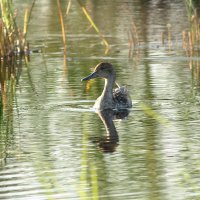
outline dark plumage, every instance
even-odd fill
[[[125,86],[119,87],[113,90],[113,85],[114,87],[116,77],[116,73],[113,67],[110,63],[99,63],[95,68],[93,73],[86,77],[81,80],[83,81],[88,80],[99,77],[105,79],[105,82],[104,89],[101,95],[96,101],[94,107],[95,109],[102,110],[110,108],[113,109],[120,109],[131,108],[132,106],[132,102],[127,90]]]

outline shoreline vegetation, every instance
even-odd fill
[[[16,23],[17,11],[14,10],[12,0],[1,0],[0,3],[1,8],[0,27],[0,54],[1,62],[6,60],[7,61],[14,61],[16,57],[20,58],[20,56],[25,55],[29,53],[29,46],[27,41],[26,38],[28,19],[28,9],[25,10],[24,25],[24,30],[20,29],[17,25]]]
[[[22,60],[29,54],[29,47],[28,43],[26,39],[27,27],[29,18],[28,17],[28,7],[25,11],[24,20],[24,29],[18,28],[16,21],[17,13],[14,9],[12,0],[1,0],[0,3],[1,14],[0,17],[0,112],[0,116],[3,117],[2,111],[9,111],[6,113],[12,113],[13,108],[12,104],[15,97],[15,87],[20,76]]]
[[[30,7],[30,13],[27,6],[25,10],[24,19],[24,25],[23,30],[17,26],[16,20],[17,14],[13,7],[13,0],[1,0],[0,3],[1,8],[0,25],[0,60],[12,60],[16,56],[28,55],[30,51],[29,50],[29,45],[26,39],[27,32],[32,10],[35,4],[35,0],[32,3]],[[185,0],[186,10],[188,17],[189,26],[187,31],[183,30],[180,34],[182,37],[182,48],[186,53],[187,56],[192,56],[195,51],[199,50],[200,42],[200,21],[196,11],[194,1],[190,0]],[[141,45],[138,33],[138,28],[133,18],[128,31],[127,32],[128,40],[129,56],[128,54],[129,59],[133,57],[132,55],[134,50],[140,49]],[[107,54],[110,48],[108,42],[95,23],[91,17],[85,6],[81,0],[77,0],[78,3],[82,11],[86,18],[89,22],[90,26],[93,27],[96,32],[99,36],[102,42],[105,47],[105,54]],[[161,33],[161,45],[168,45],[169,50],[173,47],[173,43],[176,43],[176,47],[180,46],[177,41],[173,41],[172,36],[172,28],[170,24],[166,24],[167,30],[168,31]],[[64,48],[64,52],[67,56],[67,42],[66,40],[67,30],[66,30],[62,11],[60,5],[60,0],[57,0],[59,15],[62,31],[63,44]],[[66,15],[69,15],[70,9],[72,4],[72,0],[69,0],[67,4]]]

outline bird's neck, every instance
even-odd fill
[[[115,75],[112,76],[107,79],[105,79],[105,83],[103,91],[101,95],[97,100],[95,103],[94,108],[97,109],[101,110],[110,108],[110,109],[114,108],[115,104],[114,105],[113,94],[113,86],[115,82]]]
[[[102,98],[108,101],[113,101],[113,86],[115,82],[115,76],[111,76],[109,79],[105,79],[105,82],[103,91],[101,97],[102,95]]]

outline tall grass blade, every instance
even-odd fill
[[[25,9],[24,22],[24,37],[26,38],[27,31],[28,23],[28,16],[29,12],[28,14],[28,8]]]
[[[66,75],[68,71],[67,66],[67,49],[66,34],[65,27],[63,17],[61,6],[60,1],[61,0],[57,0],[57,4],[59,15],[62,32],[62,36],[64,49],[64,75]]]
[[[21,55],[26,54],[28,49],[28,45],[26,41],[25,37],[27,33],[28,15],[28,10],[26,10],[24,20],[24,30],[23,32],[17,27],[15,19],[16,15],[13,10],[13,1],[11,0],[2,0],[0,1],[1,11],[1,15],[2,19],[0,19],[0,57],[2,60],[6,59],[11,60],[11,57],[18,56],[21,58]]]
[[[73,1],[69,0],[66,11],[66,15],[68,15],[71,7],[71,2]]]
[[[106,48],[105,53],[105,54],[107,53],[109,49],[109,45],[107,41],[103,35],[100,31],[99,29],[94,22],[91,17],[85,6],[83,4],[81,0],[78,0],[79,5],[80,5],[83,12],[90,23],[95,30],[99,35],[102,40],[102,41]]]
[[[6,28],[9,32],[13,32],[12,31],[16,32],[17,26],[16,26],[14,14],[12,4],[12,0],[2,0],[0,1],[1,5],[2,18]]]
[[[60,23],[61,23],[62,35],[64,47],[64,53],[67,54],[67,49],[66,40],[66,36],[64,22],[63,18],[62,11],[60,3],[60,0],[57,0],[57,4],[59,13]]]
[[[26,10],[25,8],[24,22],[24,37],[26,40],[26,37],[28,29],[28,25],[30,22],[32,12],[35,5],[36,0],[33,0],[32,4],[31,5],[30,12],[27,6]]]

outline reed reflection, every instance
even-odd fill
[[[13,120],[14,122],[13,106],[14,102],[16,106],[16,98],[15,89],[19,79],[21,72],[22,68],[21,65],[21,61],[14,60],[16,59],[10,56],[9,60],[1,61],[0,64],[0,132],[1,130],[0,139],[1,143],[0,144],[0,159],[1,161],[6,161],[7,156],[9,156],[9,155],[8,151],[11,145],[14,144],[14,139],[13,132],[14,134]]]
[[[97,143],[99,148],[104,152],[114,152],[116,149],[118,145],[119,139],[118,133],[115,126],[114,121],[116,120],[125,119],[128,115],[130,111],[127,109],[116,110],[110,109],[105,109],[101,111],[99,111],[97,112],[105,127],[106,131],[106,135],[97,139],[95,142]]]

